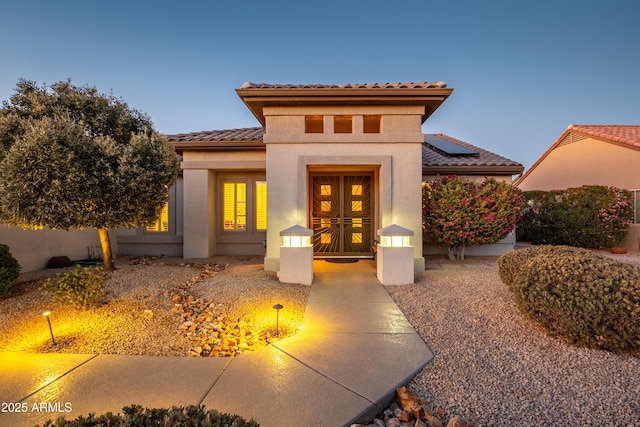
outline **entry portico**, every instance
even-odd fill
[[[395,223],[412,230],[416,236],[422,235],[421,202],[423,123],[452,92],[443,82],[429,83],[366,85],[278,85],[246,83],[236,92],[264,127],[263,141],[265,152],[254,150],[222,152],[183,150],[184,189],[184,257],[206,257],[214,254],[222,233],[215,234],[216,195],[216,175],[231,173],[231,169],[259,176],[263,171],[267,187],[266,215],[267,219],[265,269],[278,271],[280,255],[280,231],[295,225],[300,225],[313,229],[314,252],[316,257],[372,257],[376,229]],[[414,249],[415,271],[424,270],[421,242],[416,242]],[[244,231],[255,226],[254,222],[242,225]]]

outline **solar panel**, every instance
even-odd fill
[[[451,156],[479,156],[479,152],[473,150],[463,146],[459,145],[447,140],[445,140],[434,135],[424,135],[424,139],[426,144],[432,148],[444,154]]]

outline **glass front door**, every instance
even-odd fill
[[[314,233],[313,240],[315,255],[321,257],[369,257],[373,256],[372,247],[372,214],[373,210],[371,193],[372,175],[359,173],[345,173],[343,174],[334,174],[312,175],[312,198],[311,221]]]

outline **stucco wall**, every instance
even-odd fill
[[[640,160],[640,151],[622,146],[589,138],[557,147],[522,180],[518,183],[518,187],[524,191],[531,190],[548,190],[570,188],[585,185],[604,185],[627,189],[640,189],[640,174],[636,173]]]
[[[153,255],[163,255],[181,257],[183,256],[183,223],[184,225],[183,213],[184,209],[183,204],[183,179],[180,175],[176,182],[171,188],[169,192],[169,232],[165,233],[146,232],[145,226],[133,229],[121,229],[117,230],[118,249],[120,254],[136,256]]]
[[[267,124],[264,140],[267,145],[266,169],[268,186],[268,208],[267,253],[265,259],[265,270],[278,270],[281,239],[279,232],[296,224],[309,227],[309,172],[317,170],[336,171],[360,168],[375,172],[377,180],[375,230],[394,223],[414,231],[414,261],[417,272],[424,269],[421,239],[421,181],[422,177],[421,148],[423,137],[421,130],[421,116],[424,112],[424,107],[353,107],[336,108],[304,107],[264,108]],[[353,132],[349,134],[333,134],[332,114],[353,114]],[[324,132],[320,134],[304,134],[304,115],[324,115]],[[362,132],[362,114],[380,114],[382,118],[381,133],[371,134]]]
[[[264,171],[266,164],[264,151],[231,152],[207,151],[188,151],[183,153],[183,160],[182,164],[184,185],[184,220],[183,253],[185,258],[204,258],[220,254],[263,254],[264,250],[261,237],[259,243],[253,243],[241,242],[237,245],[229,242],[218,242],[219,238],[216,233],[219,224],[216,207],[216,190],[219,177],[231,172],[253,174],[259,171]]]
[[[0,224],[0,243],[8,245],[12,254],[20,264],[23,272],[33,271],[45,268],[51,257],[56,256],[66,256],[73,260],[87,259],[89,252],[88,247],[97,248],[97,254],[101,256],[98,234],[96,230],[77,230],[63,231],[46,229],[40,230],[24,230],[18,227],[8,227]],[[115,235],[111,234],[111,240],[114,254],[117,250]]]

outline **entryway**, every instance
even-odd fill
[[[311,173],[311,198],[310,221],[313,232],[314,257],[319,258],[343,257],[364,258],[372,258],[373,229],[374,225],[373,216],[374,209],[373,198],[373,172],[344,172],[328,173]]]

